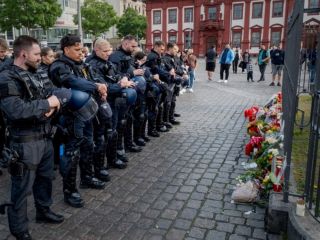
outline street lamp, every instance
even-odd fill
[[[77,6],[78,22],[78,33],[80,37],[82,44],[83,42],[83,35],[82,26],[82,22],[81,11],[80,0],[77,0]]]

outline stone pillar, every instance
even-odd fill
[[[250,21],[250,17],[251,17],[250,13],[250,9],[251,5],[250,4],[250,0],[246,0],[245,2],[245,6],[244,23],[244,30],[243,35],[244,33],[242,44],[242,51],[246,51],[244,50],[249,49],[249,42],[250,44],[249,35],[250,24],[249,26]]]
[[[270,22],[270,4],[271,1],[269,0],[265,0],[265,7],[264,24],[263,29],[262,44],[266,45],[266,48],[269,48],[269,44],[270,42],[269,38]]]

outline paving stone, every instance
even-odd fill
[[[186,233],[187,232],[179,229],[170,229],[167,235],[166,236],[167,239],[174,240],[183,240]]]
[[[167,219],[159,219],[156,224],[156,228],[165,229],[169,229],[169,228],[172,223],[172,221]]]
[[[174,224],[175,227],[180,229],[184,229],[186,230],[190,229],[190,227],[192,223],[192,221],[191,220],[181,219],[177,219]]]
[[[230,235],[229,240],[247,240],[247,238],[246,237],[235,234],[231,234],[233,235]]]
[[[194,222],[194,226],[201,228],[209,229],[213,229],[214,228],[216,224],[214,220],[205,218],[196,218]]]
[[[236,226],[235,233],[239,234],[240,235],[251,236],[251,229],[250,227],[242,226],[238,226],[240,225]]]
[[[266,234],[264,230],[262,229],[254,229],[252,237],[253,236],[254,238],[261,239],[266,239]]]
[[[205,239],[208,240],[219,240],[226,239],[226,234],[225,232],[221,232],[213,230],[209,231]]]
[[[166,209],[161,215],[162,218],[169,219],[173,219],[171,220],[175,219],[178,214],[178,211],[173,210],[169,209]]]
[[[188,236],[192,237],[196,239],[203,239],[205,235],[206,231],[206,229],[196,228],[198,227],[193,227],[188,234]]]
[[[183,210],[180,216],[180,217],[184,219],[188,219],[191,220],[195,218],[197,214],[197,210],[195,209],[190,208],[187,208],[183,209]]]
[[[216,230],[217,229],[219,231],[231,233],[233,232],[235,225],[233,224],[222,222],[217,222]]]

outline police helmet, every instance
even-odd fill
[[[98,105],[94,99],[87,93],[82,91],[76,90],[72,90],[72,93],[71,98],[68,104],[68,107],[73,113],[76,117],[83,121],[87,121],[93,118],[97,112],[98,110]]]
[[[124,88],[126,89],[122,89],[122,93],[123,97],[127,98],[126,99],[126,102],[128,106],[131,106],[135,104],[137,97],[137,93],[135,89],[131,88]]]
[[[133,81],[134,83],[135,81],[135,88],[137,92],[137,93],[141,94],[145,94],[144,93],[146,89],[146,81],[144,77],[140,76],[136,76],[132,79]]]

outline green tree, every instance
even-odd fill
[[[56,20],[62,13],[61,5],[55,0],[44,0],[40,1],[36,0],[0,0],[0,29],[5,31],[8,30],[12,30],[12,26],[20,30],[23,26],[28,29],[38,27],[40,27],[46,30],[50,27],[54,26]]]
[[[81,12],[82,24],[83,30],[87,33],[97,36],[109,30],[109,28],[116,24],[117,20],[116,12],[114,11],[113,6],[107,3],[100,0],[85,0],[84,4],[81,8]],[[74,15],[74,23],[78,25],[78,15]]]
[[[136,36],[140,39],[145,37],[147,25],[147,21],[145,16],[139,15],[137,11],[132,8],[127,8],[122,16],[119,20],[117,24],[117,29],[119,37],[122,37],[129,34]]]

